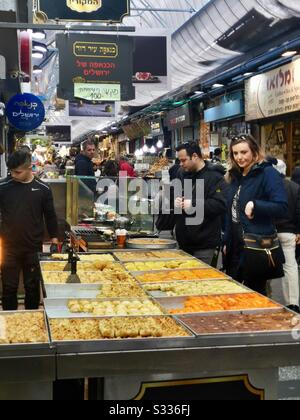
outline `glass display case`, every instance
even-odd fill
[[[71,176],[67,178],[67,222],[72,226],[77,226],[81,224],[87,224],[96,226],[103,225],[110,226],[113,228],[123,228],[131,232],[148,234],[154,232],[155,206],[159,191],[159,185],[151,180],[151,189],[149,186],[150,181],[146,181],[141,178],[105,178],[81,177]],[[90,188],[96,185],[96,193]]]

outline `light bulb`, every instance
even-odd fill
[[[159,148],[159,149],[163,148],[163,144],[161,140],[159,140],[157,144],[157,148]]]
[[[149,149],[147,145],[145,144],[142,150],[143,150],[144,153],[148,153],[149,151]]]

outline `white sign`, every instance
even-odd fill
[[[5,80],[6,78],[6,61],[4,56],[0,55],[0,79]]]
[[[90,101],[112,101],[112,102],[121,100],[121,84],[104,84],[74,83],[74,94],[75,98],[82,99]]]
[[[261,119],[295,112],[300,110],[300,58],[298,60],[269,72],[261,75],[256,76],[246,81],[245,88],[245,97],[246,121]]]

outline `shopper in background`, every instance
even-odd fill
[[[1,238],[3,242],[2,247],[3,251],[2,260],[2,305],[4,310],[16,310],[18,306],[17,293],[18,289],[20,272],[23,271],[25,294],[25,310],[37,310],[40,302],[40,271],[38,257],[38,252],[42,252],[42,245],[44,234],[44,220],[53,245],[58,245],[58,227],[52,193],[48,186],[33,176],[31,156],[28,152],[20,150],[10,156],[7,163],[10,174],[8,178],[0,182]]]
[[[298,183],[296,184],[300,185],[300,167],[296,167],[293,172],[292,174],[292,178],[291,178],[293,182]]]
[[[178,178],[181,179],[181,168],[180,161],[177,157],[175,163],[169,170],[170,181],[172,181]]]
[[[221,148],[217,148],[214,150],[214,154],[212,159],[212,163],[215,164],[222,163],[222,152]]]
[[[284,183],[288,199],[288,211],[284,218],[276,221],[277,232],[285,255],[286,262],[284,265],[284,271],[285,277],[283,280],[283,292],[286,305],[291,309],[299,313],[299,278],[298,265],[296,259],[296,244],[300,245],[300,186],[292,181],[290,181],[286,178],[287,166],[282,160],[278,160],[276,165],[273,165],[284,179]]]
[[[103,168],[102,172],[102,176],[112,178],[118,178],[119,176],[119,167],[118,162],[117,162],[114,160],[107,160],[104,165]]]
[[[193,200],[187,200],[183,197],[176,197],[175,206],[183,210],[183,214],[178,216],[176,220],[176,237],[179,244],[180,248],[206,263],[211,264],[217,247],[220,247],[221,239],[222,218],[226,212],[226,184],[222,172],[219,171],[219,165],[213,165],[209,162],[204,161],[202,155],[200,147],[197,143],[186,143],[181,145],[176,149],[178,153],[178,157],[181,167],[181,180],[191,179],[193,184]],[[196,190],[196,184],[198,180],[204,180],[204,220],[202,224],[195,226],[188,226],[187,220],[190,216],[186,212],[191,206],[195,207],[197,203]]]
[[[230,169],[228,175],[229,188],[228,197],[228,210],[225,233],[225,245],[224,252],[226,256],[226,263],[227,273],[237,280],[246,284],[249,288],[266,295],[266,288],[267,280],[274,278],[282,277],[283,271],[284,256],[279,244],[274,219],[283,218],[287,212],[288,208],[287,199],[283,181],[277,171],[273,168],[271,163],[266,162],[262,151],[253,137],[249,135],[233,138],[230,148]]]
[[[127,158],[123,156],[121,156],[119,160],[119,171],[127,174],[126,176],[130,178],[136,178],[137,176],[137,175],[132,165],[129,163]]]
[[[92,159],[95,157],[96,149],[95,144],[91,141],[85,141],[82,146],[82,152],[76,157],[75,162],[75,175],[81,177],[95,177],[94,167]],[[83,183],[94,193],[96,193],[96,187],[97,183],[95,179],[83,179]]]

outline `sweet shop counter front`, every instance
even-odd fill
[[[31,323],[17,320],[12,321],[2,318],[0,342],[1,383],[0,398],[5,397],[4,390],[7,383],[43,385],[51,398],[50,386],[54,380],[90,378],[94,398],[113,400],[211,400],[225,399],[250,400],[277,399],[278,367],[300,365],[300,321],[297,315],[274,302],[240,285],[219,271],[178,250],[128,251],[104,252],[96,255],[80,255],[75,269],[68,262],[68,255],[57,255],[45,256],[41,262],[46,320],[42,321],[43,317]],[[41,386],[34,397],[38,398],[43,390]],[[17,351],[16,342],[27,343],[28,348],[22,343]],[[11,331],[15,331],[16,336],[11,336]]]

